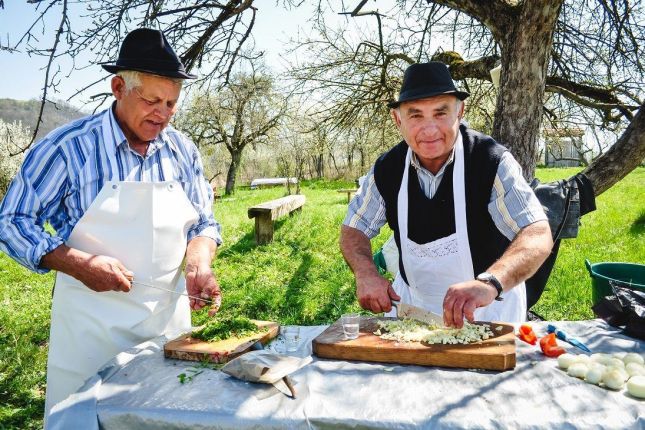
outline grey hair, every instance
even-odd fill
[[[141,86],[141,75],[148,73],[131,70],[123,70],[117,72],[116,75],[120,77],[124,80],[126,92],[129,92],[133,89]],[[183,85],[183,79],[177,78],[173,78],[151,74],[147,75],[162,77],[161,78],[167,79],[178,85]]]

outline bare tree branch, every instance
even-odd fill
[[[62,14],[60,23],[55,35],[55,39],[52,47],[50,50],[50,54],[46,69],[43,90],[43,94],[37,119],[31,141],[27,146],[19,152],[25,152],[32,145],[35,140],[42,122],[43,113],[47,99],[47,92],[51,84],[50,77],[51,68],[56,54],[58,45],[62,34],[63,34],[65,27],[68,23],[67,14],[67,0],[63,0]],[[10,155],[16,155],[15,153]]]

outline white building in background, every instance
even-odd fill
[[[591,161],[591,149],[586,146],[584,142],[585,130],[581,128],[569,128],[565,129],[545,129],[541,140],[542,146],[542,151],[541,162],[547,167],[577,167]]]

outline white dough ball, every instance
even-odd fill
[[[584,378],[586,382],[597,385],[601,382],[604,371],[604,366],[600,365],[601,366],[594,366],[589,369],[586,374]]]
[[[621,372],[615,368],[608,368],[603,374],[602,381],[607,388],[614,390],[620,390],[623,386],[625,382],[625,378]]]
[[[635,397],[641,398],[645,398],[645,376],[641,375],[637,375],[630,378],[627,384],[627,390],[629,394]]]
[[[642,356],[636,353],[628,353],[623,357],[623,361],[626,366],[629,363],[635,363],[643,365],[645,361]]]
[[[645,375],[645,366],[641,364],[639,364],[635,362],[631,362],[626,364],[625,369],[630,376],[643,375]]]
[[[576,362],[569,366],[568,371],[567,369],[567,374],[573,377],[584,379],[588,370],[588,366],[584,363]]]
[[[567,370],[568,369],[570,365],[574,363],[576,358],[576,355],[568,353],[563,353],[565,354],[561,354],[557,359],[559,369]]]

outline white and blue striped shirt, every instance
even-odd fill
[[[522,175],[521,168],[509,151],[502,155],[494,181],[488,206],[488,211],[498,230],[511,241],[521,229],[535,222],[547,219],[541,204]],[[369,238],[375,237],[386,222],[385,203],[376,185],[373,166],[366,176],[359,191],[349,204],[348,211],[343,223],[362,232]],[[446,168],[454,160],[454,148],[453,152],[442,168],[434,175],[420,165],[416,157],[412,156],[411,165],[416,169],[420,185],[427,197],[431,199],[438,188]]]
[[[47,273],[47,269],[39,267],[41,258],[65,242],[76,224],[89,207],[105,183],[110,180],[148,182],[179,181],[199,216],[198,221],[189,229],[188,240],[198,236],[209,237],[221,244],[220,226],[214,219],[212,207],[213,198],[212,190],[204,176],[200,154],[192,141],[169,125],[150,144],[145,158],[131,149],[110,108],[103,112],[77,120],[53,131],[31,148],[0,206],[0,249],[24,266],[39,273]],[[50,235],[43,227],[47,221],[56,231],[56,235]]]

